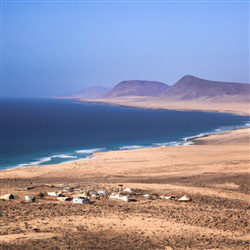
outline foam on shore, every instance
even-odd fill
[[[130,145],[120,146],[116,148],[113,148],[109,150],[105,148],[101,148],[83,149],[76,150],[71,153],[60,153],[35,159],[29,162],[20,164],[16,166],[10,167],[8,168],[20,168],[32,166],[39,166],[43,165],[63,163],[71,161],[80,160],[87,159],[85,160],[90,160],[94,158],[93,154],[99,152],[103,152],[113,150],[137,150],[147,148],[162,147],[185,146],[193,145],[195,139],[208,136],[214,134],[219,134],[234,130],[242,129],[246,128],[250,128],[250,124],[248,120],[246,123],[240,126],[223,126],[216,129],[210,132],[206,132],[191,136],[182,138],[176,141],[164,142],[158,142],[147,145]]]
[[[105,148],[95,148],[93,149],[88,149],[76,150],[75,152],[78,154],[93,154],[93,153],[105,150]]]

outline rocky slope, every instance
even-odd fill
[[[211,81],[198,78],[193,76],[187,75],[182,78],[172,86],[162,93],[161,96],[166,97],[170,97],[184,100],[202,98],[213,98],[230,97],[235,96],[244,98],[249,97],[250,84],[237,83],[233,82],[229,82]]]
[[[113,97],[126,96],[157,96],[164,92],[164,91],[168,89],[168,85],[167,84],[155,81],[134,80],[129,80],[131,81],[123,81],[119,83],[105,94],[101,97],[109,98]]]

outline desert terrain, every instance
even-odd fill
[[[250,209],[249,194],[249,129],[241,129],[222,134],[195,139],[195,145],[187,146],[151,148],[127,151],[114,151],[94,154],[96,158],[55,165],[38,166],[1,171],[1,194],[14,193],[15,199],[1,201],[1,243],[2,249],[249,249],[249,213]],[[99,199],[91,198],[90,204],[75,204],[70,201],[57,201],[55,197],[47,196],[47,192],[59,191],[65,187],[80,188],[88,190],[103,190],[110,192],[115,188],[130,188],[135,192],[130,195],[131,202],[110,199],[108,195]],[[184,195],[188,196],[192,201],[183,202],[176,200],[160,199],[160,196],[175,196],[179,198]],[[24,196],[36,196],[35,202],[24,202]],[[146,198],[142,194],[150,194],[151,198]],[[30,186],[34,186],[29,190],[24,189]],[[45,196],[39,197],[42,192]]]

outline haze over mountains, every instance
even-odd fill
[[[71,95],[72,98],[95,98],[99,97],[105,93],[109,90],[109,88],[101,86],[91,86],[93,87],[88,87]]]
[[[86,98],[101,98],[106,99],[123,97],[128,96],[157,97],[166,99],[179,100],[194,100],[198,99],[209,100],[218,99],[238,101],[249,101],[250,88],[250,84],[246,84],[240,83],[230,82],[212,81],[198,78],[190,75],[186,75],[179,80],[174,85],[170,86],[164,83],[155,81],[135,80],[131,80],[123,81],[119,83],[110,89],[103,87],[91,87],[77,93],[71,97]]]

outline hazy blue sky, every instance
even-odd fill
[[[232,81],[249,83],[249,1],[174,1],[144,2],[80,1],[1,1],[2,23],[2,84],[3,98],[8,96],[15,97],[46,96],[66,94],[94,85],[113,86],[120,81],[134,79],[163,81],[168,84],[173,84],[183,76],[189,74],[211,80]]]

